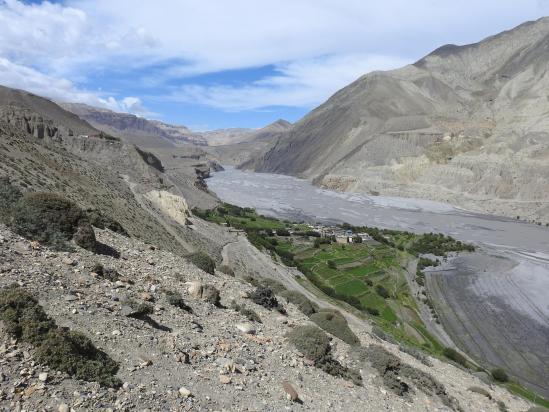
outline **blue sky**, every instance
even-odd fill
[[[232,127],[260,127],[280,118],[296,121],[341,88],[367,72],[395,68],[412,62],[445,43],[466,44],[549,14],[549,0],[451,0],[276,0],[67,0],[51,2],[35,1],[0,0],[0,84],[20,88],[61,101],[81,102],[177,124],[183,124],[198,130]]]

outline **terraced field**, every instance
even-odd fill
[[[436,350],[437,344],[422,326],[422,322],[417,314],[416,304],[410,293],[401,265],[409,258],[407,254],[389,246],[373,242],[366,243],[341,245],[336,243],[323,245],[319,248],[315,248],[310,244],[297,244],[285,243],[284,247],[294,254],[295,261],[310,272],[316,279],[316,283],[334,290],[340,296],[356,298],[361,306],[371,313],[380,313],[372,318],[382,327],[397,336],[417,345],[421,345]],[[385,289],[389,296],[385,299],[378,291],[379,286]]]

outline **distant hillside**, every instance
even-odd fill
[[[154,120],[150,120],[127,113],[120,113],[105,109],[94,107],[79,103],[59,103],[62,107],[87,121],[95,127],[107,133],[123,138],[128,141],[135,144],[146,147],[173,147],[181,144],[192,143],[202,145],[206,144],[205,141],[194,135],[189,129],[184,126],[176,126],[167,124]]]
[[[292,129],[245,166],[259,171],[291,174],[313,179],[316,184],[335,189],[368,193],[437,199],[466,207],[515,217],[519,215],[544,222],[549,222],[549,84],[549,17],[529,22],[475,44],[462,46],[450,45],[443,46],[417,62],[397,70],[367,74],[340,91],[297,123]]]
[[[155,148],[163,148],[174,147],[189,143],[201,146],[224,146],[253,141],[257,139],[267,140],[274,137],[290,128],[291,124],[284,120],[279,120],[261,129],[233,128],[223,129],[201,132],[195,132],[184,126],[168,124],[157,120],[151,120],[127,113],[122,113],[78,103],[59,103],[62,107],[88,122],[96,128],[105,132],[124,139],[140,146]]]

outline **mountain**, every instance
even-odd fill
[[[60,193],[85,209],[93,209],[114,219],[132,236],[179,253],[187,253],[198,247],[207,249],[214,244],[181,223],[193,206],[210,207],[217,203],[216,197],[204,190],[202,177],[198,175],[196,164],[204,165],[197,156],[191,164],[182,163],[177,170],[169,169],[153,154],[96,129],[88,123],[49,100],[24,91],[0,87],[0,176],[8,176],[13,183],[26,191],[43,191]]]
[[[290,128],[291,124],[284,120],[279,120],[261,129],[235,128],[221,129],[202,132],[195,132],[184,126],[168,124],[157,120],[152,120],[127,113],[121,113],[80,103],[60,103],[60,106],[88,122],[95,128],[112,135],[120,137],[131,143],[150,148],[171,148],[190,143],[200,146],[224,146],[253,141],[257,139],[268,139]]]
[[[523,411],[532,405],[498,385],[492,385],[488,374],[459,368],[406,345],[396,346],[392,337],[370,323],[371,319],[315,289],[297,268],[284,266],[269,250],[260,251],[234,225],[218,225],[198,218],[212,212],[193,208],[212,208],[220,204],[203,183],[211,168],[217,167],[202,147],[190,144],[172,148],[143,149],[99,130],[47,99],[19,90],[0,88],[0,371],[0,410],[226,410],[270,410],[297,409],[358,411],[369,410],[497,410]],[[73,241],[84,226],[93,233],[93,246],[85,250],[65,237],[67,229],[74,229]],[[258,140],[291,130],[289,124],[280,121],[259,133]],[[216,210],[232,211],[236,226],[248,211],[230,206]],[[36,196],[42,203],[30,203],[28,192],[47,192]],[[254,216],[249,222],[273,224],[277,222]],[[56,242],[38,242],[36,236],[47,235]],[[431,347],[421,333],[422,348]],[[67,209],[65,199],[76,204]],[[71,241],[60,250],[54,246]],[[78,229],[70,224],[78,218]],[[18,201],[22,191],[28,195]]]
[[[473,209],[549,222],[549,97],[549,17],[544,17],[470,45],[444,45],[415,63],[396,70],[369,73],[338,92],[327,101],[307,115],[259,155],[242,166],[259,171],[290,174],[311,179],[318,185],[339,190],[440,200]]]
[[[96,128],[110,134],[123,138],[128,141],[135,144],[146,147],[173,147],[177,145],[189,143],[204,145],[205,141],[193,136],[193,134],[187,127],[170,125],[156,120],[150,120],[128,113],[121,113],[80,103],[60,103],[60,106],[76,115],[82,119],[87,121]]]

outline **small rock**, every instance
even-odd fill
[[[231,383],[232,380],[230,376],[226,375],[220,375],[219,378],[220,383],[223,384],[227,384]]]
[[[202,294],[203,287],[201,283],[199,282],[188,282],[187,285],[188,289],[188,293],[192,296],[196,298],[201,298]]]
[[[128,382],[124,382],[123,386],[122,386],[124,390],[128,391],[132,390],[135,386],[132,384]]]
[[[295,402],[299,401],[299,397],[297,392],[293,387],[288,381],[285,381],[281,383],[284,390],[286,393],[288,399],[294,402]]]
[[[113,330],[112,333],[113,336],[120,336],[122,334],[120,330]]]
[[[48,379],[48,373],[44,372],[39,374],[38,379],[43,382],[46,382]]]
[[[70,410],[68,405],[64,403],[63,403],[61,404],[60,404],[58,408],[58,412],[69,412],[69,410]]]
[[[145,292],[143,292],[139,294],[139,298],[145,301],[151,302],[154,301],[153,295],[151,293]]]
[[[254,334],[257,332],[256,331],[253,325],[249,323],[242,323],[236,325],[236,328],[243,333],[248,334]]]
[[[66,257],[67,258],[63,258],[62,263],[68,266],[75,266],[77,265],[77,261],[73,259]]]
[[[185,398],[192,396],[192,393],[188,389],[184,387],[180,387],[179,390],[180,397],[181,396]]]

